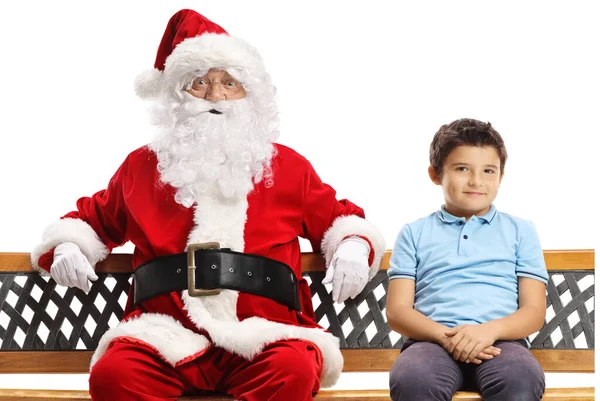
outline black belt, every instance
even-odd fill
[[[138,267],[134,273],[134,303],[138,304],[157,296],[175,291],[187,290],[191,296],[206,296],[217,295],[221,289],[229,289],[266,297],[300,312],[297,280],[293,271],[288,265],[268,258],[232,251],[226,248],[220,249],[218,243],[207,243],[205,244],[193,244],[188,247],[189,252],[156,258]]]

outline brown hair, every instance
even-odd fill
[[[430,147],[430,164],[433,168],[438,176],[442,176],[443,164],[452,150],[459,146],[474,146],[483,147],[488,146],[493,147],[497,150],[500,160],[500,171],[503,172],[507,157],[507,152],[502,138],[498,132],[492,127],[491,123],[486,123],[473,119],[463,118],[442,126],[436,133]]]

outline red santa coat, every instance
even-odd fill
[[[328,263],[340,241],[348,235],[360,235],[367,238],[372,246],[370,261],[370,278],[376,273],[385,248],[383,238],[377,229],[364,219],[364,210],[346,200],[338,201],[332,188],[322,182],[308,161],[290,148],[276,144],[277,154],[272,162],[274,186],[267,188],[260,182],[248,195],[246,199],[227,201],[210,196],[200,197],[191,209],[174,202],[175,188],[161,182],[155,154],[145,146],[131,153],[113,176],[105,190],[78,200],[76,209],[46,229],[42,242],[32,253],[32,263],[41,270],[49,271],[55,245],[66,241],[75,242],[93,265],[105,258],[112,249],[129,241],[134,244],[133,269],[154,258],[184,252],[188,244],[215,241],[233,250],[275,259],[290,266],[298,278],[302,311],[298,312],[267,298],[225,289],[219,296],[189,297],[186,291],[161,295],[134,307],[131,290],[122,322],[103,336],[92,359],[92,366],[115,338],[142,341],[154,348],[163,359],[175,366],[199,357],[211,344],[250,359],[260,352],[267,343],[288,338],[300,338],[316,343],[323,356],[322,387],[333,385],[339,376],[343,363],[337,338],[316,325],[308,283],[302,277],[299,237],[308,238],[316,252],[321,249]]]

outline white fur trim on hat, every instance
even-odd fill
[[[321,244],[321,249],[326,261],[326,266],[329,266],[338,245],[345,237],[353,235],[363,236],[369,239],[373,248],[374,254],[374,258],[370,268],[369,279],[373,278],[378,272],[381,260],[386,249],[385,240],[379,229],[366,220],[358,216],[352,215],[338,217],[325,234]]]
[[[137,76],[134,85],[136,93],[141,99],[150,99],[160,96],[164,90],[181,91],[197,72],[206,72],[212,68],[224,69],[228,71],[235,69],[243,70],[249,75],[258,79],[263,79],[266,73],[262,59],[256,49],[240,38],[224,34],[207,33],[196,37],[188,38],[177,45],[170,55],[166,58],[164,71],[154,69],[146,71]]]
[[[136,77],[134,84],[134,88],[137,96],[143,99],[149,99],[157,97],[161,93],[164,83],[163,73],[159,69],[154,68],[154,69],[144,71]]]
[[[66,242],[71,242],[75,243],[86,257],[92,266],[107,257],[109,250],[89,224],[80,219],[74,218],[64,218],[48,226],[45,230],[42,237],[42,243],[38,244],[31,252],[31,259],[33,268],[43,274],[47,272],[38,265],[39,258],[44,254],[48,252],[61,243]]]
[[[217,68],[229,71],[234,70],[244,71],[247,75],[260,80],[264,79],[266,72],[261,58],[256,49],[241,39],[230,35],[208,33],[203,35],[187,39],[181,42],[166,59],[164,73],[164,85],[166,90],[180,91],[197,73],[205,73],[212,68]]]

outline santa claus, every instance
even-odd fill
[[[363,209],[346,200],[337,200],[335,191],[321,180],[305,157],[275,142],[279,134],[275,90],[256,50],[240,39],[229,35],[218,25],[192,10],[180,10],[170,19],[159,48],[154,69],[141,75],[136,82],[137,95],[154,101],[153,122],[159,130],[153,142],[130,153],[109,182],[107,188],[77,201],[77,208],[46,228],[42,241],[31,254],[34,267],[49,273],[58,284],[88,290],[96,277],[93,267],[115,248],[131,240],[135,247],[133,255],[134,280],[122,321],[103,336],[91,361],[90,392],[93,400],[176,400],[180,395],[200,390],[225,392],[243,401],[308,401],[319,388],[335,384],[343,365],[337,338],[316,324],[308,283],[302,278],[299,236],[310,240],[314,250],[322,252],[328,265],[324,283],[331,283],[333,300],[341,302],[358,294],[377,270],[386,245],[379,231],[364,219]]]

